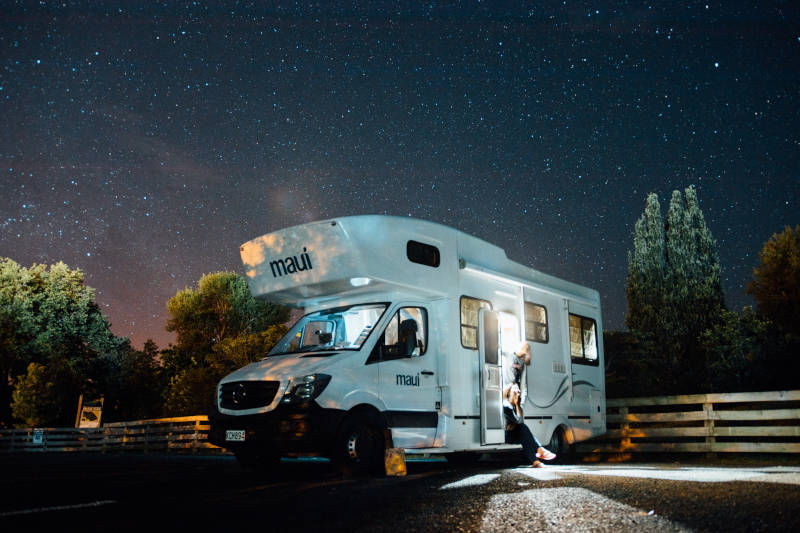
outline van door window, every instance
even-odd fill
[[[467,296],[462,296],[460,302],[461,343],[464,348],[474,349],[478,348],[477,342],[478,318],[479,309],[483,308],[491,310],[492,306],[490,302]]]
[[[425,309],[420,307],[403,307],[392,317],[366,363],[405,358],[417,357],[425,354],[427,346],[427,313]]]
[[[525,328],[526,340],[542,343],[547,343],[549,340],[547,317],[547,309],[542,305],[525,301]]]

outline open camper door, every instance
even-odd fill
[[[480,309],[478,317],[478,349],[479,353],[481,414],[481,445],[498,444],[505,442],[503,407],[502,409],[502,384],[501,359],[499,347],[499,319],[497,313],[487,309]]]

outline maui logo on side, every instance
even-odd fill
[[[420,376],[418,373],[416,376],[408,375],[402,375],[398,374],[396,377],[396,385],[413,386],[420,387]]]
[[[303,251],[300,255],[300,260],[298,260],[298,256],[289,256],[284,259],[274,260],[269,263],[273,277],[278,277],[303,271],[313,269],[310,257],[305,246],[304,246]]]

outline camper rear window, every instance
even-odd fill
[[[466,296],[462,296],[460,300],[461,343],[463,347],[471,349],[477,349],[478,313],[481,308],[492,309],[491,302]]]
[[[433,267],[438,267],[440,263],[440,254],[437,247],[427,244],[411,240],[407,241],[407,256],[410,261],[420,264]]]
[[[596,322],[592,319],[572,314],[569,315],[570,349],[573,363],[597,366],[599,362],[598,357]]]

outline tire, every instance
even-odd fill
[[[565,431],[562,427],[558,427],[553,433],[550,442],[547,447],[551,451],[557,454],[555,461],[556,462],[561,464],[571,462],[572,456],[571,446],[567,442]]]
[[[332,455],[333,460],[345,475],[378,475],[384,473],[384,461],[385,445],[383,432],[375,421],[364,415],[352,415],[345,419],[341,426],[337,436]]]

